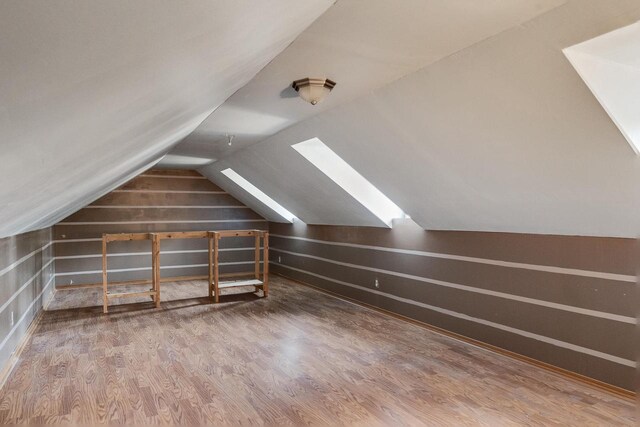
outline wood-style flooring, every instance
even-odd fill
[[[562,378],[540,369],[437,334],[423,328],[350,303],[274,276],[269,298],[261,299],[252,294],[222,296],[222,304],[206,304],[207,285],[205,281],[162,284],[163,300],[161,309],[153,309],[149,300],[134,305],[110,306],[111,313],[102,315],[100,288],[57,292],[0,393],[0,422],[40,424],[148,423],[274,425],[487,425],[566,425],[584,426],[635,425],[634,403]]]

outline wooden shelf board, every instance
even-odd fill
[[[254,279],[249,280],[233,281],[220,282],[218,286],[219,289],[230,288],[230,287],[253,286],[262,286],[263,282],[260,280]]]
[[[156,292],[154,291],[145,291],[141,292],[136,292],[114,293],[107,293],[107,297],[112,298],[128,297],[145,296],[151,296],[156,294]]]

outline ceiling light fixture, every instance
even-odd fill
[[[302,99],[314,105],[322,101],[331,90],[335,87],[336,83],[330,79],[312,78],[305,78],[303,79],[295,80],[292,84],[292,86],[298,93]]]

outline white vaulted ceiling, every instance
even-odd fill
[[[340,0],[306,30],[286,49],[245,86],[240,89],[203,122],[197,129],[171,152],[175,155],[194,157],[193,166],[201,167],[200,159],[220,159],[242,148],[260,141],[297,122],[361,96],[471,45],[520,24],[561,4],[564,0],[432,0]],[[337,85],[328,98],[316,106],[300,102],[295,91],[290,87],[293,80],[305,77],[327,77],[336,81]],[[185,166],[168,157],[161,163],[170,166]],[[226,135],[234,135],[232,148],[228,148]]]
[[[150,166],[193,130],[217,107],[247,82],[332,4],[333,0],[272,0],[266,3],[247,0],[197,0],[183,1],[125,0],[95,1],[73,0],[12,0],[0,2],[0,145],[2,165],[0,169],[0,237],[50,225],[125,181],[138,171]]]
[[[424,228],[635,237],[640,229],[640,159],[566,58],[563,50],[640,20],[640,5],[637,0],[414,0],[395,2],[380,0],[284,0],[131,1],[88,2],[77,0],[0,2],[0,237],[51,225],[158,161],[166,167],[195,168],[270,220],[282,219],[220,173],[230,167],[306,223],[385,226],[382,222],[290,146],[317,136]],[[332,93],[317,107],[304,103],[289,86],[294,78],[329,77],[338,83]],[[236,135],[229,148],[226,135]]]
[[[317,136],[426,229],[491,231],[626,237],[635,238],[640,228],[640,162],[628,143],[563,54],[563,49],[640,20],[640,4],[636,1],[574,0],[435,62],[403,78],[296,123],[254,145],[224,157],[201,171],[255,208],[262,208],[228,183],[218,170],[230,167],[259,184],[260,188],[305,222],[380,226],[376,218],[295,152],[291,145]],[[262,212],[274,221],[280,220],[263,208]],[[297,99],[301,109],[308,106]]]

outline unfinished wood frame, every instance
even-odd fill
[[[255,291],[262,290],[266,298],[268,294],[268,232],[260,230],[226,230],[224,231],[200,231],[178,232],[138,233],[103,234],[102,243],[102,276],[103,298],[103,312],[108,314],[108,303],[110,298],[117,298],[133,296],[150,296],[156,308],[160,307],[161,294],[160,283],[168,281],[208,279],[209,295],[215,302],[219,302],[220,288],[244,286],[254,286]],[[160,243],[162,239],[197,239],[204,238],[208,239],[208,276],[193,276],[166,278],[160,278]],[[152,245],[152,279],[120,282],[108,282],[107,261],[107,248],[109,242],[120,241],[131,241],[134,240],[150,240]],[[229,237],[255,237],[255,262],[253,271],[223,274],[219,274],[219,239]],[[152,287],[148,291],[132,292],[108,292],[108,287],[118,285],[145,285],[150,283]],[[220,282],[221,278],[233,278],[253,275],[252,280]],[[261,275],[260,264],[261,260],[261,245],[264,259]]]
[[[268,288],[269,232],[260,230],[227,230],[223,231],[213,231],[208,233],[209,239],[209,287],[210,297],[214,298],[215,303],[219,303],[220,289],[232,287],[253,286],[256,292],[261,289],[263,291],[264,297],[268,297]],[[232,237],[255,237],[255,257],[254,270],[245,274],[253,277],[253,279],[247,280],[220,282],[221,275],[219,273],[219,239]],[[262,273],[261,275],[260,263],[261,247],[262,245],[263,263]]]
[[[102,276],[103,298],[103,312],[108,313],[109,298],[135,297],[138,296],[149,296],[155,302],[155,306],[159,308],[160,300],[159,273],[159,241],[158,236],[154,233],[125,233],[121,234],[103,234],[102,241]],[[108,292],[108,274],[107,255],[108,243],[116,241],[134,241],[136,240],[150,240],[152,245],[152,276],[151,283],[152,287],[147,291],[131,292]]]
[[[160,258],[161,250],[160,252],[161,240],[166,239],[166,240],[177,239],[202,239],[208,237],[208,231],[190,231],[188,232],[163,232],[153,233],[154,242],[153,251],[153,256],[152,261],[154,274],[152,281],[157,284],[155,303],[156,301],[156,308],[160,308],[160,297],[161,293],[160,284],[163,280],[160,274]],[[170,278],[174,281],[179,278]]]

